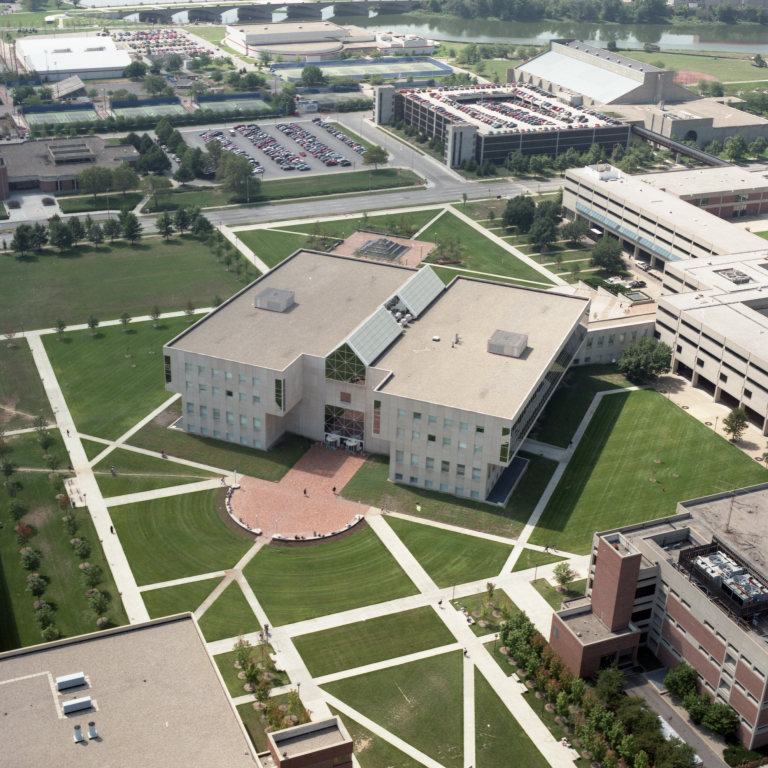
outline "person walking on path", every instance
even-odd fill
[[[443,609],[442,608],[442,602],[443,602],[441,598],[438,603],[439,608]]]
[[[70,437],[70,432],[67,428],[67,437]]]
[[[303,494],[306,498],[307,494],[307,489],[305,488],[303,492]]]
[[[336,487],[334,486],[332,490],[332,491],[335,495],[336,491]]]
[[[116,473],[113,465],[111,468],[111,474],[114,478],[116,475]]]
[[[110,529],[111,533],[113,534],[115,533],[114,528],[111,524]]]

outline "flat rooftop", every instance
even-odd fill
[[[348,34],[346,29],[333,23],[325,21],[307,21],[267,23],[255,22],[243,22],[228,25],[228,29],[243,31],[247,34],[292,34],[325,33],[336,36],[344,36]]]
[[[428,105],[456,122],[474,125],[483,133],[511,133],[553,131],[583,128],[593,128],[617,123],[607,116],[588,114],[580,108],[564,105],[551,95],[543,96],[527,85],[511,83],[491,86],[446,86],[417,91],[400,90],[415,101]],[[528,119],[541,120],[541,124],[536,125],[529,123]],[[578,116],[586,117],[586,122],[575,121]],[[555,110],[545,106],[548,102]],[[569,124],[566,119],[574,121]]]
[[[587,300],[576,297],[459,277],[439,297],[373,365],[377,368],[394,372],[379,389],[389,394],[512,419],[551,364],[561,346],[588,308]],[[487,352],[487,343],[496,330],[528,334],[528,347],[519,359]],[[451,343],[457,333],[461,342],[452,348]],[[433,341],[433,336],[439,336],[441,341]]]
[[[728,98],[712,98],[710,99],[695,99],[681,103],[669,104],[662,110],[655,104],[611,104],[611,110],[621,113],[628,120],[636,122],[645,120],[649,113],[658,116],[663,116],[674,121],[679,120],[712,119],[712,128],[737,128],[763,124],[767,122],[764,118],[738,109],[735,105],[742,100],[732,99],[730,104]]]
[[[654,173],[640,174],[633,177],[658,189],[677,196],[699,195],[760,190],[768,189],[768,175],[765,171],[753,173],[736,166],[724,166],[720,167],[710,167],[682,170],[674,170]]]
[[[337,724],[334,722],[326,727],[319,729],[287,736],[287,738],[281,738],[279,732],[272,736],[281,753],[287,753],[288,758],[307,752],[326,748],[344,742],[345,738]]]
[[[166,347],[282,371],[302,353],[325,357],[416,273],[414,269],[346,257],[301,250],[170,342]],[[295,303],[284,314],[255,308],[255,297],[266,288],[295,292]]]
[[[191,615],[171,620],[162,620],[0,654],[0,693],[4,715],[0,723],[0,737],[3,743],[3,764],[9,766],[56,766],[60,768],[102,768],[106,766],[162,766],[166,768],[188,768],[193,765],[208,768],[235,768],[255,765],[254,751],[247,738]],[[86,673],[87,686],[57,693],[54,678],[80,672]],[[62,713],[62,701],[91,695],[95,708],[68,715]],[[73,740],[73,725],[81,725],[84,737],[90,720],[95,722],[100,738],[76,744]]]
[[[561,45],[566,48],[586,54],[600,61],[619,65],[635,71],[646,72],[660,72],[667,71],[651,64],[642,62],[578,40],[557,41],[551,41],[556,45]]]
[[[618,636],[631,633],[631,630],[627,629],[612,631],[607,628],[591,610],[591,603],[588,602],[589,608],[579,613],[566,616],[559,614],[560,618],[567,627],[578,636],[579,642],[583,645],[585,645],[612,637]],[[572,606],[566,606],[566,611]]]

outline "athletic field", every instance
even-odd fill
[[[429,77],[450,74],[453,70],[448,66],[425,57],[416,61],[378,60],[356,60],[350,64],[343,64],[339,62],[317,63],[324,74],[330,77],[354,77],[360,79],[367,75],[382,75],[385,79],[411,75]],[[274,68],[274,72],[284,79],[292,82],[300,79],[303,67],[298,66]]]
[[[251,98],[249,99],[245,98],[243,99],[236,99],[220,101],[203,102],[198,105],[199,109],[210,110],[216,112],[232,111],[238,109],[245,111],[252,110],[266,111],[270,109],[269,105],[265,103],[262,99]]]
[[[170,115],[181,115],[186,114],[186,110],[179,104],[162,104],[160,105],[152,105],[132,107],[117,108],[113,110],[115,117],[123,116],[127,118],[146,117],[160,117]]]
[[[29,125],[32,127],[40,125],[51,125],[77,123],[77,122],[98,120],[99,118],[95,111],[91,110],[74,110],[72,111],[56,111],[40,113],[25,114],[24,116]]]

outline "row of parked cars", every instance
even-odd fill
[[[264,169],[256,159],[240,148],[220,130],[202,132],[200,135],[206,143],[209,141],[218,141],[221,145],[223,151],[227,151],[245,157],[253,168],[253,172],[258,174],[264,173]],[[247,126],[239,126],[244,128]]]
[[[309,165],[300,157],[280,144],[277,140],[254,124],[235,126],[235,130],[268,156],[284,171],[296,170],[303,171],[311,170]]]
[[[337,165],[348,166],[352,164],[349,160],[345,158],[320,141],[311,133],[295,123],[284,124],[282,122],[275,127],[298,144],[308,153],[327,166],[335,166]]]
[[[346,136],[343,132],[339,130],[332,125],[324,121],[320,117],[316,117],[311,121],[325,130],[351,148],[360,155],[364,155],[367,150],[364,146]]]

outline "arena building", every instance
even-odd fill
[[[226,29],[226,44],[245,55],[256,58],[265,53],[274,58],[279,55],[287,62],[299,60],[309,63],[316,63],[339,59],[342,52],[368,54],[377,51],[387,55],[402,53],[406,55],[431,55],[434,51],[434,45],[424,39],[414,35],[398,35],[391,32],[374,31],[353,26],[341,27],[326,21],[304,21],[268,24],[258,23],[229,25]]]
[[[181,394],[184,404],[179,425],[187,432],[267,450],[291,432],[335,447],[390,455],[390,480],[495,504],[505,504],[528,462],[515,458],[519,448],[580,347],[585,335],[590,300],[459,276],[446,287],[429,266],[417,269],[357,258],[300,250],[164,346],[166,389]]]
[[[20,67],[29,72],[35,72],[39,78],[49,82],[53,82],[77,76],[83,80],[94,79],[119,78],[132,59],[127,51],[118,49],[112,37],[80,37],[65,35],[51,38],[26,37],[20,38],[16,44],[16,54]]]
[[[519,151],[526,155],[560,155],[571,149],[584,153],[595,143],[610,152],[617,145],[628,146],[631,128],[605,115],[557,102],[553,95],[537,87],[513,84],[439,87],[425,90],[398,89],[390,85],[376,86],[374,100],[374,120],[381,125],[401,120],[444,143],[444,161],[451,168],[473,158],[480,164],[488,160],[501,165],[511,154]]]
[[[718,702],[730,704],[739,715],[738,736],[749,749],[768,745],[768,567],[765,543],[768,532],[768,484],[678,503],[674,516],[594,534],[586,596],[565,602],[552,619],[550,644],[575,674],[589,678],[614,661],[623,669],[636,665],[638,648],[646,645],[667,667],[673,668],[684,660],[699,672],[699,690]]]

